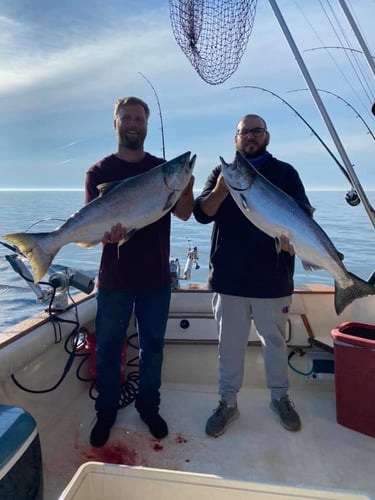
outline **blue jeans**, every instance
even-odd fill
[[[171,291],[169,286],[158,290],[143,292],[131,292],[99,290],[97,294],[97,310],[95,326],[96,330],[96,388],[99,394],[95,405],[96,411],[105,415],[114,416],[119,408],[120,390],[121,353],[124,343],[129,322],[134,308],[137,325],[139,345],[139,393],[136,400],[136,407],[140,414],[146,416],[158,413],[160,401],[161,374],[163,357],[164,337],[168,319]]]

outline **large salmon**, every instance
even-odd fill
[[[342,261],[342,256],[336,249],[329,237],[320,226],[311,216],[306,209],[301,207],[294,199],[274,185],[254,168],[238,150],[232,164],[228,164],[220,157],[223,177],[231,195],[240,209],[250,222],[275,240],[276,248],[280,252],[280,237],[285,236],[289,239],[295,250],[296,255],[302,260],[305,270],[324,269],[334,277],[335,292],[334,302],[336,312],[338,316],[353,300],[370,295],[375,295],[375,286],[347,271]]]
[[[191,177],[195,161],[195,155],[190,159],[190,152],[185,153],[146,172],[122,181],[106,184],[99,186],[100,195],[67,219],[65,223],[51,232],[31,233],[14,233],[5,235],[4,238],[15,245],[29,260],[33,271],[35,283],[39,282],[46,273],[58,251],[65,245],[69,243],[74,243],[87,248],[97,245],[102,239],[105,232],[110,231],[112,226],[119,223],[127,229],[127,240],[131,237],[136,231],[158,220],[170,210],[178,200],[182,192],[187,185]]]

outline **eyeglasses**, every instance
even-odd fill
[[[244,129],[237,131],[237,135],[241,137],[245,137],[251,134],[256,137],[259,137],[263,135],[266,130],[266,128],[256,127],[257,128],[249,129]]]

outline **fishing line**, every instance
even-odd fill
[[[366,92],[365,83],[369,88],[364,71],[361,67],[360,62],[356,54],[352,53],[345,52],[348,61],[356,77],[367,97],[371,97],[367,91]],[[344,38],[347,45],[351,45],[348,42],[348,38],[335,13],[335,11],[330,3],[330,0],[327,0],[328,5],[332,15],[336,23]],[[341,46],[345,44],[341,41],[339,33],[334,29],[333,23],[330,19],[328,14],[325,10],[320,0],[319,1],[328,21],[336,36]],[[350,55],[353,57],[354,63],[349,56]],[[358,71],[362,74],[362,80],[358,72]],[[358,70],[354,67],[357,66]],[[370,91],[370,87],[368,90]]]
[[[0,240],[0,244],[2,245],[13,252],[27,259],[27,257],[17,246],[13,245],[10,244]],[[39,219],[41,220],[35,222],[28,227],[28,228],[24,231],[27,232],[33,227],[36,225],[46,221],[54,221],[65,222],[66,219],[52,218],[47,218],[45,219]],[[16,270],[16,272],[20,274],[20,275],[26,282],[33,283],[33,280],[32,280],[23,274],[21,270]],[[48,285],[50,285],[50,283],[43,282],[39,282],[39,284]]]
[[[338,159],[319,135],[313,128],[304,118],[293,106],[280,96],[274,92],[262,87],[249,85],[241,86],[233,87],[229,90],[234,90],[244,88],[250,88],[254,89],[261,90],[270,94],[277,98],[285,104],[301,119],[323,146],[338,166],[352,187],[352,190],[355,191],[355,189],[351,181],[348,173],[344,166],[340,163]]]
[[[54,221],[65,222],[66,220],[67,219],[53,218],[44,218],[46,219],[41,219],[35,222],[28,227],[25,231],[26,232],[27,232],[32,228],[37,225],[44,222],[50,221]]]
[[[373,139],[375,140],[375,136],[371,129],[367,123],[361,115],[358,110],[354,108],[351,104],[342,97],[335,93],[327,90],[317,88],[317,91],[326,93],[336,97],[337,98],[346,104],[356,115],[362,122]],[[307,91],[310,89],[296,89],[288,91],[289,93],[303,91]]]
[[[312,31],[323,46],[324,47],[320,47],[325,50],[345,81],[352,90],[362,104],[364,106],[361,96],[360,96],[350,80],[345,73],[338,63],[336,59],[328,49],[336,48],[340,48],[345,50],[349,50],[352,52],[360,52],[353,49],[344,47],[342,43],[340,47],[334,47],[326,46],[302,9],[296,4],[296,6],[300,11],[301,15],[302,15]],[[322,5],[321,6],[328,21],[330,22],[327,14]],[[312,49],[307,49],[303,52],[305,52],[318,49],[314,48]],[[363,85],[357,74],[357,77],[363,89]],[[350,58],[346,57],[351,65],[352,65]],[[335,34],[336,33],[333,27],[332,28]],[[365,94],[367,94],[366,90],[364,89]],[[354,72],[356,70],[353,68]]]

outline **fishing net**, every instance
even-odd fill
[[[257,0],[169,0],[169,8],[171,25],[176,41],[202,79],[212,85],[220,84],[229,78],[237,68],[246,48],[252,29],[255,16]]]

